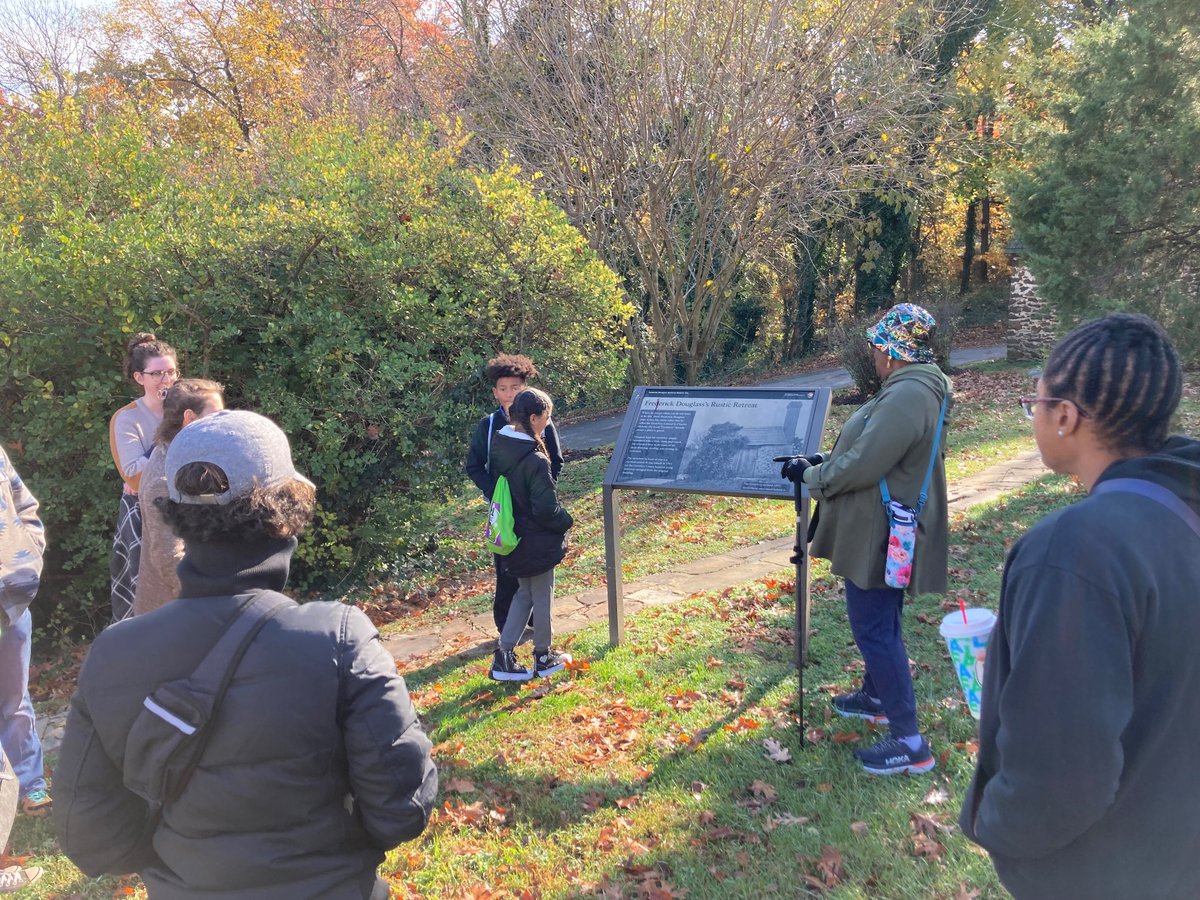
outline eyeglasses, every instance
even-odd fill
[[[1023,397],[1019,399],[1019,403],[1024,413],[1025,417],[1031,420],[1034,418],[1034,408],[1037,403],[1053,403],[1068,402],[1073,404],[1081,417],[1088,418],[1088,413],[1084,410],[1075,402],[1064,398],[1044,397]]]
[[[142,374],[160,381],[165,377],[176,378],[178,374],[178,370],[174,368],[151,371],[143,371]]]

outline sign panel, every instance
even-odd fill
[[[640,387],[635,390],[604,483],[612,487],[652,489],[773,498],[792,498],[794,487],[779,476],[780,466],[773,457],[817,453],[828,410],[830,395],[829,389]]]

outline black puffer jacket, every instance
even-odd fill
[[[182,599],[109,628],[97,638],[81,672],[55,774],[55,819],[62,849],[86,874],[140,872],[153,900],[216,897],[226,900],[362,900],[370,895],[385,851],[422,833],[435,799],[438,777],[404,682],[367,617],[355,607],[325,602],[285,606],[263,627],[245,654],[214,721],[211,738],[187,788],[155,825],[143,800],[123,786],[122,775],[126,736],[146,697],[158,684],[193,673],[239,605],[237,595],[257,588],[277,590],[284,586],[294,539],[263,544],[189,544],[180,570]]]
[[[502,558],[502,571],[512,577],[531,577],[548,571],[560,563],[565,556],[568,546],[566,533],[573,525],[572,516],[559,504],[549,458],[539,450],[533,440],[506,427],[493,437],[491,452],[491,470],[493,477],[505,476],[508,480],[513,503],[514,529],[521,540],[514,552]]]

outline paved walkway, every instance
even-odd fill
[[[674,566],[669,570],[625,583],[625,611],[628,616],[646,607],[671,603],[695,593],[717,591],[789,570],[794,537],[790,535]],[[472,616],[451,618],[422,631],[387,636],[383,643],[396,658],[402,671],[415,670],[453,656],[468,657],[492,652],[496,635],[491,611]],[[1046,473],[1036,450],[1029,450],[948,487],[950,513],[961,512],[1012,491]],[[552,608],[556,634],[571,633],[592,623],[608,621],[607,588],[603,586],[582,593],[556,599]]]

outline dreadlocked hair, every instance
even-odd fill
[[[547,414],[552,415],[553,403],[549,395],[539,389],[528,388],[516,395],[509,409],[509,418],[518,426],[520,430],[534,439],[539,451],[548,457],[549,454],[540,434],[535,433],[531,423],[531,419],[533,415]]]
[[[1182,394],[1182,371],[1177,351],[1160,325],[1145,315],[1114,313],[1084,323],[1067,334],[1053,349],[1041,377],[1049,395],[1073,401],[1094,421],[1097,435],[1108,448],[1118,451],[1155,452],[1167,441],[1171,420]]]

